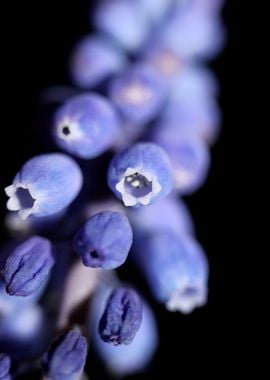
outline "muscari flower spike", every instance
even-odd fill
[[[43,286],[46,281],[55,262],[52,251],[52,246],[49,240],[38,236],[33,236],[17,247],[13,250],[7,259],[4,267],[3,274],[4,281],[6,285],[6,291],[11,295],[26,297],[37,293]]]
[[[119,212],[105,211],[97,214],[90,218],[78,232],[75,236],[73,242],[73,249],[80,255],[84,265],[95,268],[100,267],[107,270],[115,269],[124,263],[131,247],[133,236],[131,227],[128,220],[125,215]]]
[[[170,161],[165,151],[158,145],[151,143],[137,143],[121,152],[114,157],[110,164],[108,172],[108,185],[118,198],[122,200],[125,206],[147,205],[168,195],[172,188],[172,174]]]
[[[9,198],[7,205],[7,209],[11,211],[17,211],[21,218],[25,219],[31,215],[38,217],[42,217],[55,214],[66,208],[77,196],[81,189],[83,180],[80,168],[74,160],[66,155],[58,153],[38,155],[25,163],[14,179],[12,184],[4,189]]]
[[[125,56],[121,49],[117,45],[112,43],[110,40],[98,35],[94,36],[90,35],[83,38],[75,47],[71,57],[70,67],[71,75],[73,82],[80,87],[85,88],[91,88],[99,84],[104,80],[124,67],[126,60]]]
[[[100,95],[93,93],[78,95],[73,97],[65,102],[58,110],[55,115],[52,132],[54,141],[58,146],[67,152],[84,159],[94,158],[100,155],[110,148],[114,143],[118,135],[119,127],[119,121],[116,113],[113,107],[107,99]]]
[[[86,359],[87,353],[87,344],[86,340],[79,332],[75,331],[69,331],[69,332],[58,337],[52,344],[47,352],[43,357],[42,362],[42,366],[46,376],[46,379],[53,380],[75,380],[79,379],[84,367]]]
[[[207,301],[208,263],[205,255],[202,249],[194,239],[186,235],[177,235],[170,231],[159,231],[151,232],[148,236],[144,236],[144,241],[137,245],[136,258],[137,263],[145,275],[151,290],[156,299],[162,303],[165,303],[168,310],[173,311],[179,311],[186,314],[190,313],[197,307],[203,306]]]
[[[139,295],[133,289],[125,288],[118,288],[113,291],[108,300],[103,314],[99,323],[99,332],[101,339],[105,342],[110,343],[116,346],[120,344],[124,344],[126,345],[131,344],[135,336],[141,325],[142,319],[142,304]]]

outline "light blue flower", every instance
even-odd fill
[[[13,211],[17,211],[21,218],[25,219],[31,215],[38,217],[53,215],[59,212],[68,206],[77,196],[81,189],[83,180],[80,168],[73,159],[63,154],[53,153],[36,156],[25,163],[14,179],[12,184],[4,189],[9,198],[7,205],[8,210]]]
[[[126,59],[124,54],[120,48],[110,40],[98,35],[84,37],[75,47],[71,57],[70,67],[71,75],[73,82],[80,87],[85,88],[91,88],[99,84],[104,80],[124,67],[126,63]]]
[[[0,380],[11,380],[10,371],[11,361],[9,356],[5,354],[1,353],[0,354]]]
[[[172,188],[172,177],[171,164],[165,151],[158,145],[151,143],[137,143],[116,155],[111,162],[108,171],[108,182],[109,186],[116,196],[121,199],[126,206],[147,205],[168,195]]]
[[[137,64],[128,68],[114,77],[109,86],[109,96],[119,110],[123,118],[125,123],[129,123],[135,127],[138,125],[146,124],[158,115],[165,101],[166,91],[163,80],[149,65],[143,64]]]
[[[170,125],[165,122],[159,124],[153,132],[152,136],[152,140],[164,148],[170,159],[172,166],[174,184],[174,188],[182,195],[190,194],[198,190],[204,183],[207,177],[210,165],[210,153],[207,144],[195,133],[189,133],[186,131],[177,130],[177,126],[170,128]]]
[[[42,364],[46,377],[51,380],[78,380],[83,370],[85,364],[87,353],[87,344],[86,340],[79,332],[70,330],[68,333],[59,336],[58,338],[54,340],[48,351],[43,357]]]
[[[52,339],[52,323],[48,319],[42,308],[36,304],[30,304],[15,310],[10,313],[4,315],[0,315],[0,349],[9,354],[12,358],[19,359],[26,359],[41,356],[49,342],[48,340]]]
[[[134,230],[135,234],[137,233],[141,234],[146,232],[164,229],[172,231],[178,234],[184,233],[193,234],[195,229],[192,217],[187,207],[183,201],[174,195],[170,195],[146,207],[128,208],[128,217]]]
[[[165,44],[173,50],[177,52],[185,59],[213,59],[220,51],[223,48],[225,40],[225,32],[223,24],[220,17],[218,17],[216,13],[210,12],[202,12],[201,9],[194,9],[190,6],[183,7],[176,4],[172,10],[170,16],[164,24],[162,29],[158,33],[161,42]]]
[[[168,231],[157,230],[144,236],[143,240],[138,243],[136,249],[136,261],[144,274],[154,297],[160,302],[166,304],[167,309],[171,311],[179,311],[186,314],[191,312],[197,307],[205,305],[207,301],[208,285],[208,265],[206,257],[203,250],[195,240],[187,235],[177,235],[172,232]]]
[[[149,21],[146,14],[137,1],[121,0],[101,0],[98,4],[93,16],[93,20],[94,24],[98,30],[105,33],[113,38],[125,48],[130,51],[135,51],[141,46],[146,39],[149,31]]]
[[[56,144],[65,151],[81,158],[87,159],[99,156],[111,147],[117,138],[119,130],[119,121],[116,112],[108,100],[101,95],[90,93],[76,96],[68,100],[59,108],[54,117],[53,130],[53,137]]]

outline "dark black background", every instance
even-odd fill
[[[213,372],[217,375],[227,370],[233,360],[232,349],[235,339],[230,335],[231,318],[234,313],[231,303],[231,285],[230,269],[235,253],[230,244],[230,226],[227,222],[228,217],[232,217],[232,206],[230,202],[230,166],[232,150],[230,143],[239,125],[239,106],[241,109],[241,81],[240,77],[242,32],[241,23],[241,2],[236,0],[228,0],[223,15],[228,31],[228,41],[225,51],[212,65],[221,83],[220,103],[224,116],[223,130],[220,140],[212,150],[213,161],[209,179],[204,187],[187,201],[195,221],[198,238],[208,254],[211,269],[209,301],[207,306],[187,316],[166,312],[163,307],[152,303],[158,319],[161,340],[159,350],[146,375],[129,377],[132,379],[155,379],[160,375],[166,374],[170,379],[179,379],[187,374],[191,376],[199,373],[205,376]],[[89,31],[89,0],[66,1],[60,0],[48,0],[35,2],[10,2],[6,9],[1,12],[1,20],[6,22],[3,35],[4,39],[1,49],[1,59],[4,66],[1,77],[1,133],[0,188],[10,184],[13,176],[24,162],[32,156],[46,150],[39,141],[35,119],[38,95],[43,88],[51,85],[67,83],[67,60],[71,49],[78,38]],[[88,364],[88,368],[91,379],[107,379],[102,367],[91,355]],[[1,215],[3,219],[6,197],[0,190]],[[3,231],[0,239],[4,239]]]

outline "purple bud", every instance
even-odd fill
[[[43,357],[42,362],[43,367],[46,377],[51,380],[74,380],[79,379],[81,373],[84,367],[86,359],[87,353],[87,343],[85,338],[75,331],[69,331],[69,332],[58,337],[52,344],[47,352]]]
[[[7,292],[11,295],[21,296],[25,297],[37,292],[48,278],[51,269],[54,264],[54,258],[52,252],[52,246],[49,240],[38,236],[35,236],[30,238],[20,245],[11,253],[6,261],[3,274]]]
[[[131,343],[140,327],[142,320],[142,306],[141,301],[138,295],[134,290],[125,288],[119,288],[114,290],[109,298],[104,312],[100,320],[99,327],[99,333],[102,340],[113,345],[125,344],[127,345]]]
[[[123,264],[126,259],[132,244],[132,230],[126,216],[119,212],[104,211],[104,212],[99,213],[90,218],[74,237],[73,244],[74,250],[80,255],[84,265],[95,268],[100,267],[108,270],[116,268]]]
[[[89,323],[90,332],[93,342],[93,347],[100,356],[104,363],[104,365],[114,376],[119,377],[131,375],[141,372],[149,365],[154,355],[158,345],[158,330],[154,314],[145,300],[142,300],[142,322],[140,327],[132,342],[128,345],[122,344],[116,346],[104,342],[101,338],[98,332],[98,324],[106,306],[107,301],[112,291],[112,287],[103,283],[97,291],[91,304]]]

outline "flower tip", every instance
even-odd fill
[[[178,311],[184,314],[188,314],[194,311],[195,308],[201,307],[205,305],[207,301],[207,293],[205,288],[201,289],[193,287],[191,288],[187,288],[180,292],[179,291],[175,291],[167,302],[166,305],[167,310],[172,311]]]
[[[14,194],[16,190],[14,186],[15,185],[10,185],[4,188],[4,192],[5,192],[7,196],[11,197],[13,194],[14,196]]]

